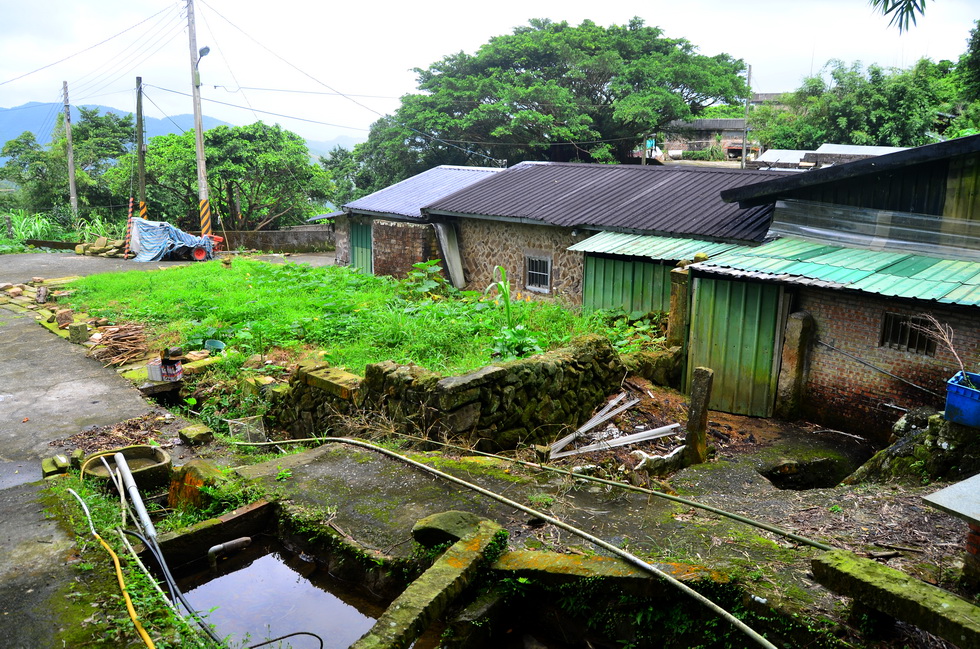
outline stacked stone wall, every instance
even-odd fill
[[[965,309],[934,306],[927,308],[911,302],[851,294],[843,291],[820,289],[799,290],[793,309],[809,312],[816,322],[816,338],[840,351],[816,343],[811,351],[809,372],[802,405],[803,418],[836,428],[858,431],[883,441],[889,436],[892,426],[902,413],[889,405],[905,408],[930,406],[940,410],[944,407],[945,383],[959,368],[953,355],[943,345],[937,345],[934,357],[879,345],[884,314],[891,313],[913,316],[931,313],[942,323],[947,323],[954,329],[957,351],[969,369],[980,365],[980,327],[975,314]],[[868,366],[869,364],[940,395],[935,396]]]
[[[364,378],[330,367],[306,364],[293,374],[289,389],[278,394],[271,413],[273,424],[296,438],[320,435],[337,424],[337,416],[381,417],[398,431],[417,435],[466,440],[485,450],[497,450],[535,443],[548,443],[587,420],[609,394],[619,389],[628,367],[604,337],[587,335],[564,349],[508,363],[488,366],[466,375],[445,377],[418,367],[387,362],[367,365]],[[659,363],[650,354],[639,364],[665,376],[680,365],[678,348],[662,354]]]
[[[335,241],[335,265],[349,266],[351,257],[350,240],[350,222],[348,217],[344,216],[340,216],[335,219],[334,235]]]

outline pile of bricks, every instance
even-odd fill
[[[81,255],[123,258],[125,250],[125,240],[111,240],[104,237],[98,237],[94,243],[82,243],[75,246],[75,253]]]

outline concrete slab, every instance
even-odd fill
[[[975,525],[980,525],[980,474],[923,497],[925,503]]]
[[[67,342],[40,327],[30,315],[16,314],[0,309],[0,369],[4,378],[0,392],[0,460],[3,464],[3,485],[8,486],[41,479],[40,460],[57,450],[49,446],[50,441],[72,435],[87,427],[113,424],[145,413],[150,407],[130,383],[97,361],[86,356],[87,349]]]

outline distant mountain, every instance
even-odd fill
[[[32,131],[41,145],[49,144],[57,116],[63,109],[63,104],[31,102],[14,108],[0,108],[0,147],[9,140],[16,138],[26,131]],[[193,114],[181,114],[165,119],[144,116],[144,128],[147,139],[160,135],[185,132],[193,129]],[[348,149],[367,138],[359,139],[347,136],[341,136],[329,141],[306,141],[312,157],[326,156],[335,146],[342,146]],[[86,109],[98,109],[100,114],[110,113],[123,116],[131,112],[100,105],[84,105]],[[207,130],[221,125],[232,126],[228,123],[205,115],[202,120],[204,129]],[[78,107],[72,106],[72,119],[75,124],[80,118]]]

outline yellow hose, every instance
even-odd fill
[[[122,593],[125,600],[128,613],[139,635],[149,649],[155,649],[155,645],[140,622],[134,608],[125,583],[120,563],[118,557],[109,544],[95,531],[88,508],[79,495],[72,489],[67,490],[79,501],[84,511],[89,524],[90,529],[93,535],[101,544],[110,555],[113,561],[118,582]]]

